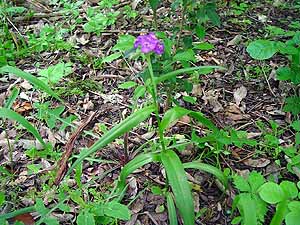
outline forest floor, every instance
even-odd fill
[[[41,2],[27,7],[32,7],[35,12],[31,18],[27,19],[22,16],[13,17],[9,23],[10,32],[16,36],[21,35],[33,48],[45,46],[45,51],[35,52],[30,48],[22,50],[28,53],[14,59],[16,67],[37,76],[40,70],[62,62],[71,62],[70,66],[65,64],[65,70],[70,69],[70,73],[52,87],[65,101],[64,105],[35,90],[27,81],[8,75],[0,77],[0,105],[3,105],[13,87],[17,85],[21,91],[12,108],[17,112],[26,117],[39,131],[44,140],[49,141],[54,148],[50,151],[42,151],[40,146],[30,147],[37,144],[24,129],[13,122],[6,120],[6,129],[0,127],[0,166],[15,176],[5,178],[0,184],[11,204],[6,204],[2,209],[6,212],[34,204],[34,198],[41,197],[47,207],[56,204],[56,189],[52,184],[55,179],[57,164],[73,137],[72,156],[92,145],[105,132],[131,113],[132,98],[134,89],[123,89],[119,86],[126,81],[142,82],[139,76],[145,65],[139,61],[131,61],[121,58],[102,64],[98,60],[113,53],[112,49],[121,34],[129,34],[134,36],[151,31],[152,12],[145,2],[134,1],[137,14],[135,18],[118,17],[115,23],[99,34],[84,32],[81,21],[86,20],[88,8],[97,6],[96,1],[86,1],[78,9],[78,15],[66,15],[60,12],[62,6],[51,6]],[[179,90],[175,96],[180,105],[204,113],[220,129],[231,129],[247,131],[248,138],[254,139],[262,145],[251,147],[238,147],[229,145],[220,152],[207,148],[195,150],[193,146],[178,153],[183,163],[197,158],[223,169],[228,167],[234,173],[245,176],[251,171],[259,171],[266,177],[272,176],[274,180],[286,179],[294,181],[300,180],[297,176],[289,172],[286,167],[287,162],[282,154],[277,154],[278,146],[287,146],[294,142],[294,134],[288,129],[292,115],[283,111],[284,100],[291,88],[287,83],[276,80],[275,75],[276,68],[287,63],[287,59],[278,55],[269,60],[259,61],[251,59],[246,50],[248,44],[259,37],[274,40],[287,40],[291,37],[286,35],[287,30],[293,31],[292,22],[300,28],[299,9],[279,7],[274,6],[271,1],[245,1],[243,8],[233,1],[229,6],[222,5],[218,10],[221,20],[221,27],[209,26],[204,40],[213,45],[213,49],[199,51],[196,56],[198,65],[211,65],[224,66],[226,70],[218,71],[201,76],[193,82],[192,97],[197,97],[194,104],[181,100],[187,92]],[[85,202],[95,198],[94,192],[98,192],[103,199],[112,188],[123,166],[141,151],[140,146],[156,135],[152,126],[155,121],[153,117],[131,131],[127,137],[119,139],[96,153],[93,157],[84,162],[80,181],[86,186],[82,189]],[[164,172],[159,164],[153,163],[143,167],[130,176],[130,183],[123,203],[129,206],[133,217],[125,224],[168,224],[168,214],[165,206],[165,197],[153,193],[153,186],[163,187],[165,183]],[[197,224],[230,224],[233,199],[236,191],[232,184],[226,194],[222,192],[212,176],[196,170],[188,170],[188,178],[193,184],[195,210],[198,214]],[[158,10],[159,30],[168,34],[173,34],[169,22],[164,17],[168,12],[169,4],[167,0]],[[190,135],[190,118],[184,118],[170,128],[168,134]],[[68,213],[52,212],[62,224],[74,224],[76,206]],[[67,180],[70,188],[76,190],[76,178]],[[131,3],[122,1],[112,8],[117,10]],[[267,138],[273,136],[278,138],[280,144],[273,144]],[[42,30],[46,34],[35,39],[27,34],[39,34]],[[62,45],[64,50],[50,48],[54,44]],[[128,159],[124,154],[124,141],[129,154]],[[272,128],[272,120],[278,124],[278,128]],[[63,119],[63,123],[55,118],[52,114]],[[67,50],[67,43],[71,43],[73,47]],[[66,122],[74,125],[67,127]],[[280,33],[281,27],[285,33]],[[59,28],[61,33],[56,33]]]

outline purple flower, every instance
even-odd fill
[[[148,53],[152,51],[155,53],[160,55],[163,54],[164,50],[164,46],[162,42],[157,39],[154,33],[151,33],[147,34],[138,36],[134,44],[134,48],[139,48],[137,47],[141,46],[141,51],[144,53]]]

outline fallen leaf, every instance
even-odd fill
[[[242,40],[242,36],[240,35],[236,35],[234,38],[227,43],[227,46],[234,46],[238,45],[241,41]]]
[[[234,91],[234,98],[237,106],[239,106],[242,100],[246,97],[247,93],[247,89],[243,86],[242,86],[238,88]]]
[[[248,166],[259,168],[261,168],[265,167],[270,164],[270,160],[269,159],[261,158],[257,159],[253,159],[249,158],[251,159],[247,159],[243,161],[244,164]]]
[[[24,225],[34,225],[35,223],[34,219],[30,213],[26,213],[24,214],[23,214],[16,216],[12,219],[13,221],[14,222],[19,221],[24,223]]]
[[[204,102],[205,106],[208,102],[213,108],[213,112],[218,112],[223,109],[223,107],[219,101],[218,100],[220,94],[218,90],[210,90],[206,92],[202,98],[203,99],[205,103]]]

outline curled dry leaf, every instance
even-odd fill
[[[243,86],[242,86],[238,88],[234,91],[234,97],[236,104],[237,105],[239,106],[242,100],[246,97],[247,93],[247,89]]]
[[[242,36],[240,35],[236,35],[234,38],[227,43],[227,46],[234,46],[238,45],[241,41],[242,40]]]
[[[218,100],[220,94],[218,90],[210,90],[206,92],[202,98],[204,101],[206,106],[207,103],[213,107],[213,112],[218,112],[223,109],[223,106],[222,105]]]

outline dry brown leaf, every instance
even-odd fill
[[[246,97],[247,93],[247,89],[243,86],[242,86],[238,88],[234,91],[234,98],[237,106],[239,106],[242,100]]]
[[[265,167],[270,164],[270,160],[265,158],[255,159],[250,159],[252,158],[248,159],[247,159],[243,161],[244,164],[248,166],[259,168],[261,168]]]

